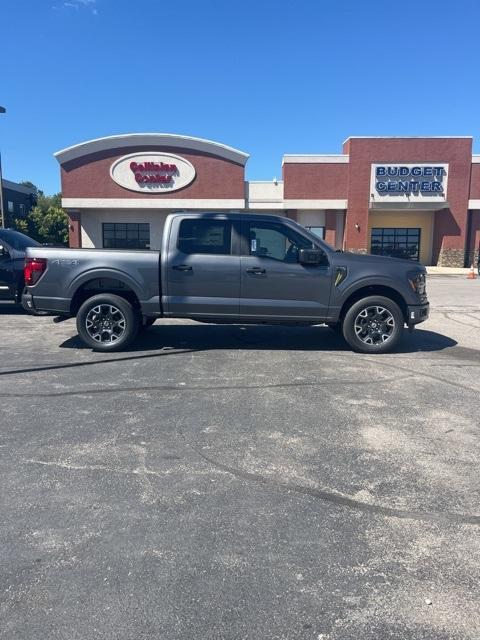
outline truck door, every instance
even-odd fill
[[[239,224],[225,219],[211,218],[176,218],[172,224],[171,235],[173,239],[170,244],[167,260],[167,290],[163,299],[165,315],[217,317],[224,316],[238,316],[239,310],[240,283]]]
[[[326,260],[324,265],[303,265],[298,262],[298,253],[300,249],[312,248],[312,240],[288,226],[275,221],[259,221],[257,222],[244,222],[242,230],[240,315],[244,317],[273,318],[285,320],[316,320],[320,322],[327,317],[331,284],[331,267]]]

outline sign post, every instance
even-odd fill
[[[4,210],[3,189],[2,169],[1,162],[1,152],[0,154],[0,228],[4,228],[5,219],[4,216]],[[6,109],[4,107],[0,106],[0,114],[6,113]]]

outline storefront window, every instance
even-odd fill
[[[375,255],[381,255],[408,259],[418,261],[420,252],[420,238],[421,232],[420,228],[372,228],[371,233],[371,253]]]
[[[323,240],[324,238],[325,231],[325,227],[323,226],[306,226],[306,227],[309,231]]]
[[[128,249],[150,249],[150,225],[147,223],[103,223],[103,248]]]

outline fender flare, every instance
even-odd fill
[[[394,291],[403,298],[406,304],[408,304],[406,293],[408,293],[406,286],[402,292],[402,288],[398,287],[398,283],[388,277],[380,276],[368,276],[349,284],[341,293],[341,306],[343,307],[347,299],[358,291],[366,287],[373,286],[371,287],[379,286],[386,287]]]
[[[83,272],[70,283],[67,292],[67,299],[68,297],[71,301],[80,288],[89,281],[101,278],[109,278],[117,280],[129,287],[135,294],[139,301],[141,301],[141,286],[130,275],[122,271],[110,268],[96,268],[85,272]]]

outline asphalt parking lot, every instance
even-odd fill
[[[29,317],[7,303],[0,305],[0,350],[1,568],[0,637],[8,639],[178,639],[241,640],[478,639],[480,635],[480,513],[478,464],[480,449],[480,280],[435,276],[427,282],[432,309],[430,320],[404,339],[398,353],[381,356],[353,355],[339,337],[326,327],[301,328],[217,326],[175,321],[155,324],[128,353],[100,355],[81,347],[71,320],[54,326],[50,317]]]

